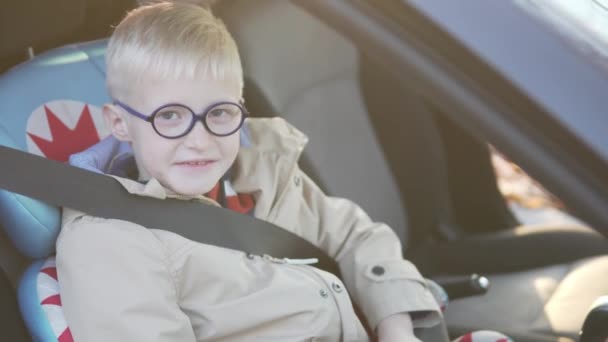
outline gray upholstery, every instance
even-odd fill
[[[309,136],[310,142],[305,152],[312,167],[319,172],[326,191],[332,195],[353,199],[367,211],[373,219],[388,223],[403,239],[405,230],[403,207],[396,184],[372,129],[360,92],[358,80],[358,52],[353,45],[304,11],[287,1],[278,0],[254,1],[243,0],[237,1],[226,0],[221,2],[218,13],[225,21],[238,43],[248,80],[255,83],[277,112]],[[275,113],[257,113],[252,114],[262,116]]]
[[[277,114],[285,117],[308,135],[311,141],[306,153],[320,179],[330,193],[352,199],[360,204],[374,219],[388,222],[404,239],[406,223],[399,192],[370,122],[358,82],[359,62],[356,48],[312,16],[288,2],[280,0],[223,0],[216,12],[224,20],[239,44],[247,79],[255,85],[257,95],[265,97]],[[608,257],[596,257],[588,259],[512,273],[489,275],[493,285],[488,295],[457,300],[450,304],[446,313],[448,326],[452,335],[480,329],[495,329],[512,335],[516,341],[565,341],[576,337],[588,307],[595,298],[608,292]]]

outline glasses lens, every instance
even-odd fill
[[[176,105],[174,106],[169,106],[159,109],[154,115],[153,123],[158,133],[166,137],[176,137],[185,133],[189,128],[194,117],[191,111],[185,107]]]
[[[208,128],[213,134],[220,135],[227,135],[235,132],[241,126],[243,119],[243,112],[240,107],[235,104],[219,104],[219,105],[212,107],[207,113],[205,117],[206,124]]]

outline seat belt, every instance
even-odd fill
[[[229,210],[195,202],[173,199],[158,199],[130,194],[112,177],[95,173],[8,147],[0,145],[0,188],[42,201],[48,204],[75,209],[97,217],[113,218],[132,222],[150,228],[166,230],[198,242],[258,255],[269,255],[276,261],[280,262],[285,259],[318,258],[316,267],[340,276],[337,263],[323,251],[308,241],[274,224]]]

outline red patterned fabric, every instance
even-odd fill
[[[459,339],[458,338],[458,342],[472,342],[473,340],[472,333],[470,333],[463,336]]]
[[[61,298],[59,292],[59,286],[57,276],[57,272],[54,257],[49,257],[40,270],[37,279],[37,290],[39,297],[41,307],[46,316],[53,331],[59,342],[74,342],[61,308]]]
[[[41,305],[47,305],[45,304],[61,306],[61,299],[59,295],[58,294],[56,295],[52,295],[42,300]]]
[[[88,105],[84,104],[83,108],[75,128],[71,129],[53,112],[45,105],[44,108],[52,138],[48,140],[29,132],[28,135],[47,158],[63,162],[67,162],[70,155],[83,150],[91,146],[100,141],[98,133],[93,121]]]
[[[71,332],[68,327],[58,338],[58,342],[74,342]]]
[[[57,272],[56,268],[54,267],[48,267],[40,270],[40,272],[44,273],[48,275],[54,279],[56,280],[58,279]]]
[[[210,192],[206,194],[206,196],[218,202],[221,206],[243,214],[248,214],[252,215],[255,205],[253,196],[249,194],[245,194],[241,193],[237,194],[232,187],[230,181],[226,179],[222,179]]]

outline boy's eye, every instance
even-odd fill
[[[180,119],[182,117],[180,114],[180,113],[173,111],[164,111],[166,112],[161,112],[156,115],[156,119],[165,120],[167,121]]]
[[[214,110],[210,111],[208,115],[215,118],[221,118],[221,117],[229,115],[226,110],[222,109],[212,109]]]
[[[232,121],[233,119],[238,118],[240,114],[240,110],[238,107],[226,106],[214,108],[207,113],[207,119],[217,123],[226,122]]]

